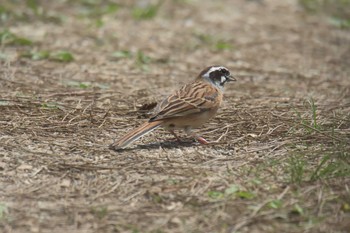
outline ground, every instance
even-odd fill
[[[24,4],[8,0],[1,6],[0,90],[0,232],[151,232],[350,232],[350,31],[327,11],[312,11],[305,5],[313,1],[275,0],[232,0],[214,1],[184,0],[155,2],[141,1],[121,1],[117,4],[99,0],[28,1]],[[226,86],[224,103],[216,117],[197,131],[208,140],[219,142],[208,146],[200,145],[183,135],[184,143],[177,143],[170,134],[160,128],[135,142],[129,149],[119,151],[109,150],[109,145],[122,135],[147,120],[153,104],[194,77],[205,67],[214,64],[224,65],[230,69],[238,81]]]

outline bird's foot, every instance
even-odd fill
[[[200,136],[199,136],[195,139],[201,144],[206,145],[210,144],[207,140]]]

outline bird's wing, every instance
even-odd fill
[[[219,90],[209,83],[196,81],[196,82],[190,83],[182,87],[182,88],[166,98],[158,105],[153,116],[150,120],[150,122],[155,121],[171,118],[183,117],[185,116],[210,110],[220,105],[221,99],[221,94]]]

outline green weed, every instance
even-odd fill
[[[224,193],[219,191],[210,191],[207,193],[210,198],[215,199],[220,199],[225,197]]]
[[[30,51],[26,52],[22,54],[21,53],[21,57],[29,58],[33,60],[39,60],[48,59],[50,55],[50,52],[48,51]]]
[[[345,177],[350,177],[350,153],[347,151],[339,151],[334,153],[325,155],[321,160],[316,167],[316,168],[312,173],[309,180],[314,181],[320,179],[326,178]]]
[[[44,50],[40,51],[28,51],[21,54],[20,57],[29,58],[33,60],[42,60],[47,59],[52,61],[63,62],[70,62],[74,60],[74,59],[73,55],[69,52],[65,51],[60,51],[52,52]]]
[[[256,195],[254,193],[247,191],[239,191],[236,193],[236,197],[237,196],[243,199],[253,199]]]
[[[144,71],[148,71],[149,70],[149,66],[148,66],[152,59],[147,55],[143,52],[142,51],[138,51],[136,55],[136,65]]]
[[[309,106],[306,107],[309,107],[311,114],[311,119],[304,117],[301,114],[296,108],[293,109],[300,121],[300,125],[309,133],[311,133],[315,131],[315,130],[317,131],[321,129],[321,126],[318,124],[317,119],[318,115],[317,114],[317,106],[315,103],[313,98],[309,98],[308,100],[303,103]]]
[[[289,158],[288,163],[289,172],[290,176],[290,182],[299,184],[303,181],[305,180],[305,172],[306,162],[304,158],[302,158],[302,156],[297,155]]]
[[[283,204],[282,200],[277,199],[270,201],[267,205],[268,207],[273,209],[277,209],[281,208]]]
[[[0,33],[0,44],[2,45],[17,46],[15,45],[24,46],[29,46],[33,44],[33,42],[29,39],[22,37],[18,36],[6,29],[1,32]]]
[[[125,58],[130,58],[132,57],[132,53],[128,50],[119,50],[121,51],[117,51],[113,52],[111,56],[114,58],[118,59]]]
[[[50,60],[62,62],[70,62],[74,60],[74,58],[72,54],[70,52],[66,51],[59,51],[55,52],[54,51],[51,55],[50,53]]]
[[[69,52],[65,51],[61,51],[51,52],[46,50],[43,50],[39,51],[28,51],[21,54],[20,57],[23,57],[31,59],[36,61],[38,60],[42,60],[47,59],[52,61],[63,62],[70,62],[74,60],[74,56]]]
[[[156,4],[150,4],[146,6],[140,7],[135,7],[132,11],[132,17],[138,20],[146,20],[153,19],[157,14],[162,3],[163,2],[160,2]]]
[[[138,51],[137,53],[136,60],[138,64],[149,64],[151,62],[151,58],[143,53],[142,51]]]
[[[305,212],[303,208],[297,203],[293,205],[292,213],[294,213],[302,216],[303,214],[304,216],[304,212]]]
[[[312,124],[315,129],[320,129],[320,127],[317,123],[317,107],[313,99],[314,98],[310,98],[308,101],[312,114]]]
[[[232,197],[238,197],[244,199],[252,199],[256,196],[255,194],[251,192],[246,190],[242,190],[239,186],[234,184],[224,190],[225,191],[212,190],[207,193],[208,197],[212,198],[213,199],[220,199]]]
[[[232,49],[232,45],[229,43],[222,40],[220,40],[216,42],[215,45],[215,49],[219,51],[224,50],[228,50]]]
[[[327,179],[339,177],[350,177],[350,153],[347,151],[346,146],[338,145],[333,147],[333,151],[327,151],[317,150],[313,151],[310,149],[303,154],[295,155],[291,156],[288,160],[289,177],[289,181],[292,183],[300,184],[303,182],[316,181],[322,179]],[[309,161],[315,161],[315,159],[320,161],[315,165],[312,163],[307,162]]]

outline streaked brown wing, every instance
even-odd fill
[[[215,107],[218,95],[218,90],[209,83],[201,82],[194,82],[184,86],[178,91],[169,96],[165,99],[157,106],[154,116],[149,120],[152,121],[166,119],[168,118],[181,117],[196,113],[207,111]]]

